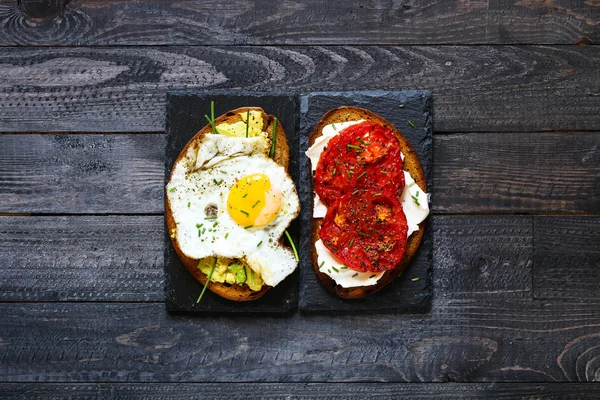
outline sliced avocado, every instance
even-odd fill
[[[239,114],[243,120],[232,124],[224,122],[216,126],[217,131],[221,134],[229,136],[242,137],[246,136],[247,123],[246,122],[247,113],[245,112]],[[258,136],[262,133],[263,121],[262,114],[258,111],[250,111],[250,121],[248,125],[248,137]]]
[[[234,275],[235,281],[238,284],[242,284],[246,282],[246,272],[243,264],[234,262],[228,266],[229,271]]]
[[[258,273],[254,272],[249,266],[245,265],[245,269],[247,278],[246,283],[252,291],[260,291],[263,285],[263,281]]]

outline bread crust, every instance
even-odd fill
[[[414,232],[408,239],[405,253],[403,257],[394,269],[386,271],[375,285],[350,288],[344,288],[336,284],[332,278],[319,271],[315,244],[319,237],[319,233],[323,218],[313,218],[311,222],[311,262],[314,270],[322,284],[330,291],[345,299],[361,299],[380,290],[386,286],[405,269],[417,251],[423,236],[426,225],[426,221],[419,223],[419,230]],[[356,107],[347,106],[328,111],[321,119],[313,131],[309,139],[309,147],[313,145],[316,139],[321,136],[322,129],[327,125],[334,123],[339,123],[364,119],[380,124],[390,129],[396,136],[400,142],[402,152],[405,157],[403,164],[403,169],[411,174],[417,185],[427,192],[427,184],[425,175],[417,154],[411,144],[396,127],[380,116],[368,110]],[[314,180],[312,180],[311,189],[314,194]]]
[[[208,287],[212,292],[224,298],[239,302],[256,300],[264,296],[271,287],[264,284],[260,291],[253,291],[246,285],[233,285],[225,283],[211,282]],[[272,139],[275,116],[267,115],[262,108],[254,107],[242,107],[228,112],[215,119],[215,126],[225,122],[230,124],[242,121],[240,114],[249,111],[260,111],[263,119],[263,131],[267,132],[269,139]],[[277,135],[273,160],[284,168],[289,174],[289,147],[285,132],[282,126],[278,122],[277,127]],[[171,237],[171,241],[176,253],[183,264],[190,273],[199,281],[204,285],[208,276],[197,267],[199,260],[188,257],[182,252],[176,237]],[[207,134],[212,132],[212,128],[209,123],[198,132],[192,138],[182,150],[173,165],[179,162],[187,153],[188,149],[199,141]],[[168,196],[165,196],[165,215],[168,232],[171,233],[176,226],[171,210]],[[171,171],[170,180],[173,172]]]

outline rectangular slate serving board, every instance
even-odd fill
[[[409,140],[418,154],[427,178],[429,194],[432,192],[432,96],[430,91],[372,91],[368,92],[334,92],[312,93],[301,97],[300,122],[300,155],[298,162],[300,177],[299,194],[302,202],[301,219],[301,237],[299,245],[300,258],[300,290],[299,309],[303,311],[370,312],[376,311],[423,312],[428,311],[432,290],[432,228],[428,226],[418,251],[405,271],[381,291],[360,300],[345,300],[330,292],[322,286],[314,271],[310,258],[311,247],[310,238],[310,228],[312,216],[312,192],[310,162],[304,153],[308,147],[308,140],[313,129],[325,113],[340,106],[355,106],[368,109],[384,117],[400,130]],[[419,278],[416,282],[412,278]]]
[[[188,142],[207,122],[204,115],[210,115],[210,102],[215,101],[215,118],[238,107],[252,106],[262,107],[267,113],[276,116],[284,129],[289,143],[291,156],[289,172],[298,187],[298,141],[299,101],[297,96],[287,94],[210,91],[178,91],[169,93],[167,99],[167,140],[165,168],[165,185],[168,181],[173,163]],[[166,306],[169,311],[180,312],[203,312],[236,313],[256,312],[267,313],[283,313],[292,311],[297,308],[298,294],[298,271],[292,274],[276,287],[267,292],[262,298],[249,302],[235,302],[220,297],[207,290],[199,305],[196,301],[203,287],[187,270],[180,261],[172,246],[168,230],[165,225]],[[288,229],[296,244],[299,240],[299,218]]]

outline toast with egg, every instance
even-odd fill
[[[311,263],[321,283],[330,291],[345,299],[361,299],[380,290],[386,286],[405,269],[417,251],[424,234],[426,221],[420,222],[418,230],[412,233],[407,239],[406,250],[400,262],[392,269],[386,271],[375,285],[345,288],[339,285],[328,275],[319,271],[315,244],[319,239],[319,234],[323,218],[313,218],[311,224]],[[390,129],[398,139],[405,158],[403,162],[403,169],[411,174],[416,183],[422,190],[427,191],[426,177],[418,156],[411,144],[393,124],[371,111],[357,107],[345,106],[327,112],[321,119],[313,131],[309,139],[309,148],[319,138],[324,127],[331,124],[362,120],[374,122]],[[314,180],[311,187],[314,194]]]
[[[211,281],[207,289],[224,298],[239,302],[255,300],[263,296],[271,287],[264,283],[259,291],[251,290],[247,284],[232,284]],[[223,123],[234,124],[243,121],[242,115],[249,111],[258,111],[262,116],[263,125],[262,131],[266,132],[269,139],[273,141],[273,135],[275,120],[274,115],[267,115],[263,109],[256,107],[242,107],[228,112],[214,119],[214,125],[218,126]],[[273,160],[289,172],[290,151],[285,132],[281,125],[277,123]],[[177,255],[185,267],[197,280],[206,286],[207,276],[199,267],[199,260],[188,257],[182,250],[175,235],[171,234],[171,240]],[[175,161],[173,165],[177,164],[185,155],[191,147],[198,143],[207,134],[212,133],[212,126],[208,123],[191,139]],[[168,196],[166,196],[166,208],[165,215],[167,227],[170,233],[176,229],[176,224],[172,214]],[[283,236],[279,242],[283,246]]]

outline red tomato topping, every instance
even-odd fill
[[[334,256],[346,266],[353,270],[361,272],[380,272],[393,269],[402,258],[406,250],[407,234],[407,222],[398,195],[386,193],[381,194],[363,190],[344,195],[329,207],[321,228],[319,235],[325,245]]]
[[[367,121],[346,128],[330,140],[318,163],[315,173],[315,190],[325,205],[329,207],[342,195],[363,189],[376,193],[389,191],[399,195],[404,187],[404,176],[402,170],[401,150],[399,141],[390,129],[372,122]]]

